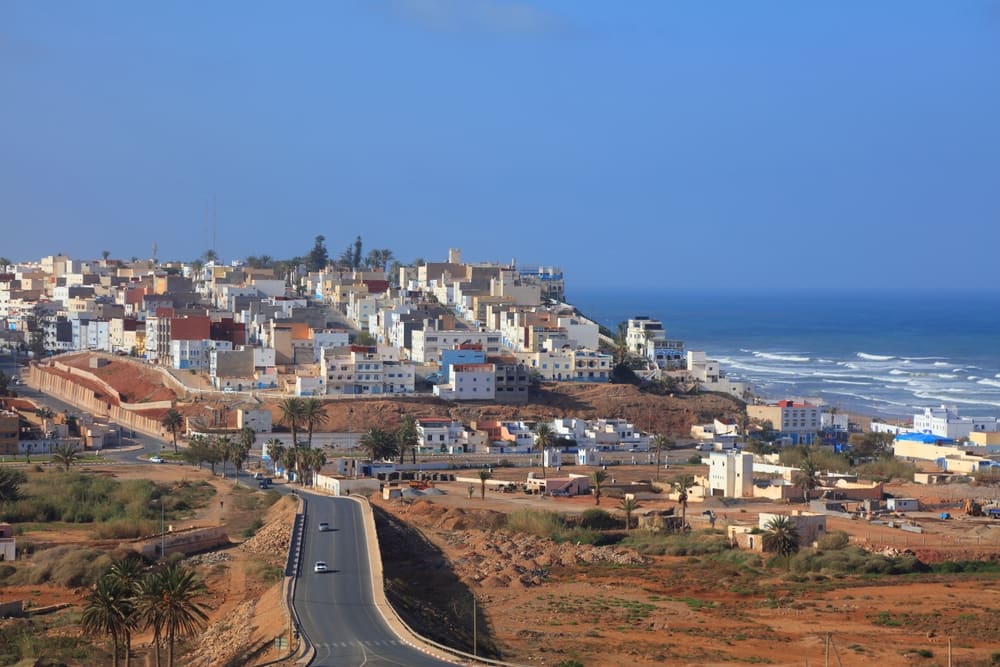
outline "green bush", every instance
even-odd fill
[[[93,549],[71,545],[63,545],[35,553],[31,560],[31,566],[20,568],[9,577],[11,584],[33,585],[50,583],[69,588],[87,587],[93,584],[111,564],[111,557],[106,553]]]
[[[598,530],[608,530],[620,527],[622,523],[606,511],[598,508],[590,508],[581,513],[580,520],[580,527]]]
[[[507,528],[512,531],[532,534],[553,539],[558,539],[566,529],[565,521],[562,516],[555,512],[540,510],[523,509],[507,514]]]
[[[801,551],[789,559],[789,570],[799,574],[814,572],[820,572],[830,574],[859,574],[888,575],[903,574],[928,571],[930,568],[912,555],[906,554],[892,558],[868,552],[856,546],[849,546],[836,550],[811,549]]]
[[[844,531],[837,531],[832,533],[828,533],[819,538],[818,543],[819,549],[829,551],[842,549],[848,546],[850,542],[848,533]]]
[[[693,465],[698,465],[702,463],[702,457],[696,454],[689,457],[687,463]]]
[[[725,536],[710,530],[685,533],[671,534],[664,535],[640,532],[635,532],[627,538],[621,542],[622,545],[632,547],[642,555],[698,556],[721,553],[731,549],[731,545]]]

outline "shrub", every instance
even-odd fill
[[[689,457],[687,463],[693,465],[698,465],[702,463],[702,459],[700,455],[695,454]]]
[[[848,533],[844,531],[837,531],[832,533],[828,533],[819,538],[818,543],[820,549],[829,551],[842,549],[848,546],[850,541]]]
[[[620,526],[620,522],[606,511],[598,508],[591,508],[584,511],[580,517],[580,527],[598,530],[608,530],[616,528]]]
[[[246,528],[242,531],[242,536],[248,539],[254,536],[259,529],[263,526],[263,520],[258,517],[253,521],[251,525]]]
[[[70,545],[63,545],[35,553],[31,567],[18,569],[10,578],[10,583],[36,585],[50,582],[64,587],[73,588],[88,586],[94,583],[111,564],[110,556],[97,550]]]
[[[665,535],[637,532],[622,541],[623,545],[632,547],[642,555],[697,556],[721,553],[732,548],[726,537],[713,531],[696,531],[694,532]]]
[[[567,528],[563,519],[558,513],[550,511],[525,509],[510,513],[507,517],[507,528],[512,531],[532,534],[557,540]]]

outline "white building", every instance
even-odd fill
[[[709,495],[731,498],[753,497],[753,455],[747,453],[725,452],[711,452],[709,459]]]
[[[187,369],[210,370],[211,358],[210,352],[213,350],[232,351],[232,344],[228,341],[215,341],[207,339],[182,339],[170,341],[171,367],[177,369]]]
[[[721,368],[717,360],[707,359],[704,351],[689,351],[687,353],[687,371],[691,378],[698,382],[699,388],[704,391],[711,391],[729,394],[743,400],[750,390],[750,385],[744,382],[731,380],[727,378],[725,373]]]
[[[926,408],[922,414],[914,414],[913,430],[917,432],[955,440],[968,438],[972,432],[994,432],[999,429],[996,417],[979,417],[959,416],[957,408],[942,406],[938,408]]]
[[[491,363],[482,363],[480,364],[455,364],[450,367],[450,381],[445,384],[438,384],[433,387],[434,395],[446,400],[495,400],[495,387],[496,366]]]
[[[685,365],[683,341],[667,339],[665,330],[661,322],[644,316],[629,319],[626,331],[626,343],[630,352],[654,362],[660,368],[681,368]]]
[[[500,333],[490,331],[482,332],[463,330],[414,330],[411,337],[411,359],[416,363],[427,363],[431,362],[440,363],[442,351],[455,348],[463,344],[480,345],[487,357],[499,355],[502,350]]]
[[[419,453],[450,452],[461,449],[464,437],[465,429],[461,422],[444,418],[417,419],[417,430],[418,442],[417,449]]]

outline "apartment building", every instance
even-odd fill
[[[444,350],[451,349],[461,345],[479,345],[487,356],[500,354],[502,350],[500,335],[498,332],[488,331],[483,332],[453,329],[451,330],[416,330],[411,333],[412,343],[410,358],[417,363],[441,363],[441,354]]]
[[[774,430],[778,431],[780,438],[789,440],[792,445],[811,444],[814,438],[821,427],[820,407],[807,403],[797,403],[792,400],[782,400],[775,404],[763,405],[747,405],[747,414],[752,419],[770,422]]]
[[[960,416],[956,407],[942,406],[938,408],[925,408],[923,413],[913,415],[913,431],[954,440],[967,439],[973,432],[998,432],[998,423],[996,417],[982,417]]]
[[[495,385],[496,371],[495,365],[491,363],[481,363],[477,364],[456,364],[452,366],[450,372],[451,378],[450,382],[433,386],[434,395],[446,400],[486,400],[491,401],[495,399],[496,393]]]

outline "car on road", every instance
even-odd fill
[[[328,522],[320,522],[318,525],[318,531],[321,532],[326,532],[330,530],[330,526]]]
[[[164,459],[162,457],[158,456],[153,456],[149,458],[149,462],[151,463],[158,464],[164,463]]]
[[[328,568],[327,563],[323,561],[317,561],[314,565],[314,572],[318,573],[327,572]]]

